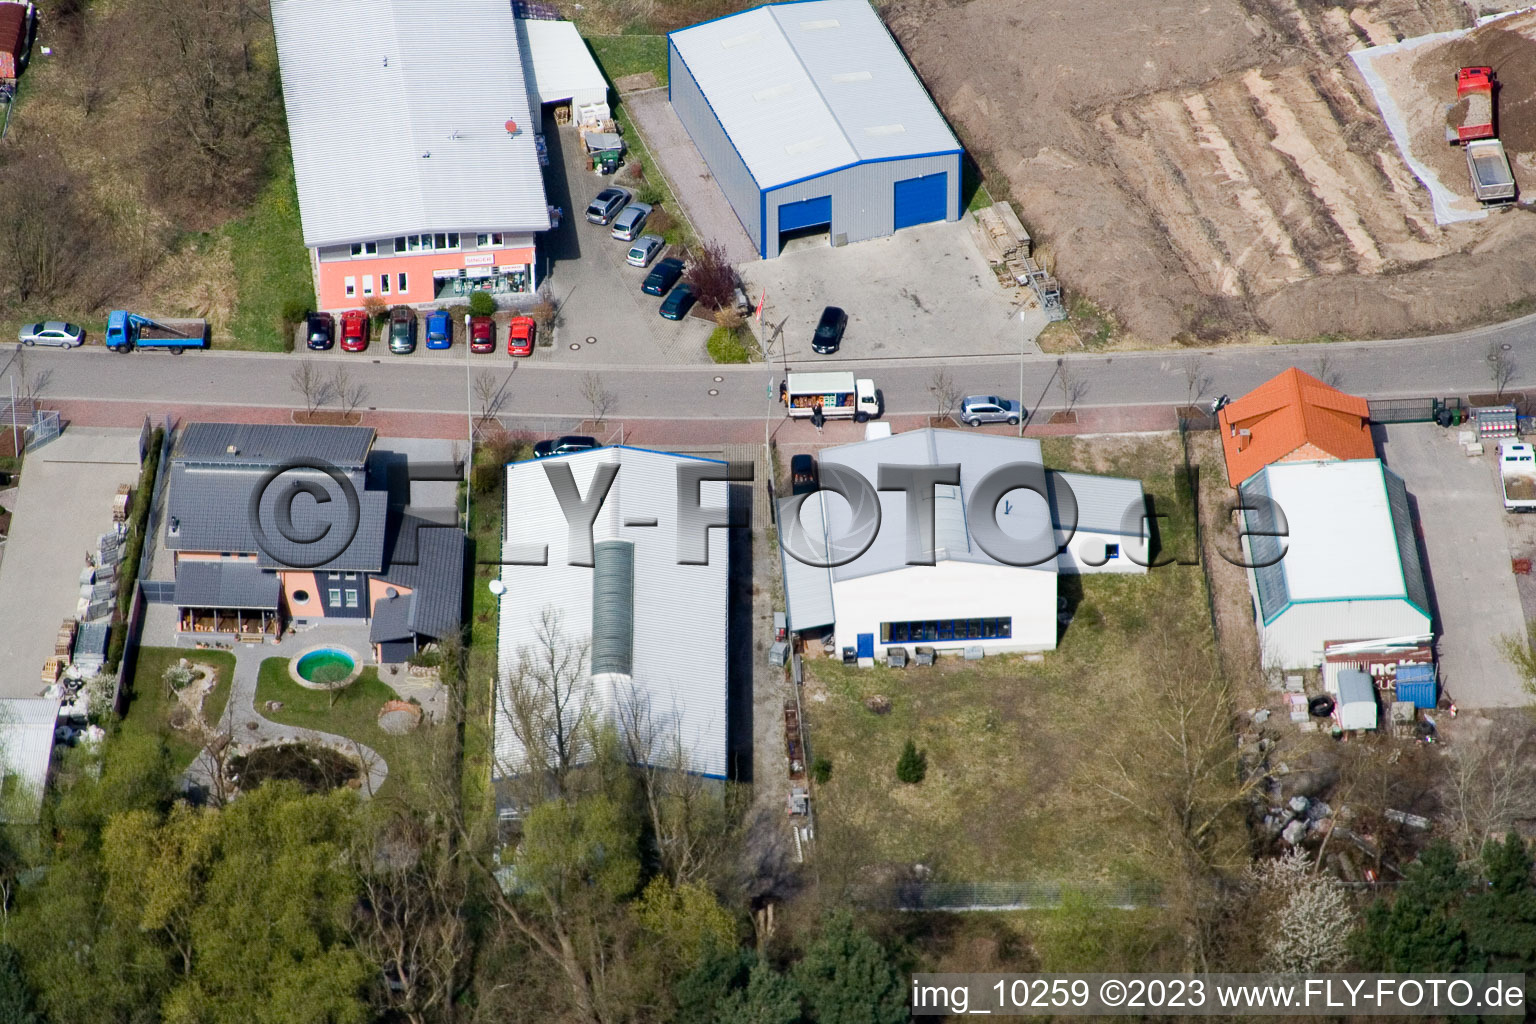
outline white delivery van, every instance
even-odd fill
[[[865,378],[855,379],[852,372],[788,373],[780,388],[780,397],[791,418],[809,418],[819,406],[825,418],[850,418],[862,422],[880,415],[879,397],[872,379]]]

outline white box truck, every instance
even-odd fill
[[[1536,450],[1529,442],[1505,441],[1499,444],[1499,467],[1505,510],[1519,512],[1536,512]]]
[[[850,418],[862,422],[880,415],[879,397],[872,379],[855,377],[851,372],[788,373],[780,388],[780,397],[791,418],[810,418],[819,406],[825,419]]]

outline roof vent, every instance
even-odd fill
[[[850,72],[838,73],[830,76],[830,81],[837,83],[847,83],[872,80],[873,75],[868,71],[856,71]]]
[[[227,445],[226,453],[230,455],[239,455],[239,448],[233,444]]]
[[[393,587],[386,588],[386,599],[393,599],[399,597],[399,593],[397,589]]]
[[[518,131],[518,126],[515,120],[509,119],[504,124],[505,129],[509,135],[516,135]]]
[[[422,154],[422,159],[430,158],[431,154],[430,151],[427,151]]]
[[[905,128],[903,124],[890,124],[866,127],[866,134],[873,136],[887,136],[905,133]]]

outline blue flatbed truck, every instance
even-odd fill
[[[123,310],[110,312],[105,337],[106,348],[116,352],[127,352],[137,348],[167,349],[173,354],[179,354],[187,349],[205,349],[209,347],[207,321],[203,319],[153,319]]]

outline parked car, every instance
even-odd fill
[[[396,354],[409,354],[415,350],[417,333],[417,317],[415,311],[409,307],[401,305],[393,307],[390,312],[389,333],[389,350]]]
[[[67,348],[82,346],[84,338],[83,328],[60,320],[30,324],[21,328],[18,334],[18,341],[25,346],[41,345]]]
[[[531,356],[534,348],[536,332],[536,323],[532,318],[525,316],[516,316],[511,319],[508,329],[508,354],[512,356]]]
[[[349,310],[342,315],[340,348],[345,352],[364,352],[367,348],[371,326],[368,314],[363,310]]]
[[[641,289],[644,293],[656,296],[664,296],[681,277],[685,270],[685,265],[681,259],[669,257],[658,262],[645,279]]]
[[[330,313],[312,312],[306,318],[306,339],[307,347],[312,350],[329,350],[334,342],[334,321]]]
[[[629,265],[642,268],[646,267],[665,245],[664,239],[655,235],[644,235],[635,241],[627,253],[626,260]]]
[[[792,456],[790,464],[791,495],[797,495],[811,492],[816,490],[818,486],[818,471],[814,458],[809,454],[799,454]]]
[[[616,187],[608,187],[599,192],[586,209],[585,215],[588,222],[601,225],[608,225],[620,211],[630,202],[632,195],[628,190]]]
[[[533,452],[536,459],[573,453],[598,448],[597,440],[591,436],[573,435],[566,435],[558,438],[536,442]]]
[[[819,354],[832,354],[838,351],[847,323],[847,315],[840,307],[829,306],[824,308],[814,333],[812,341],[812,349]]]
[[[623,209],[613,221],[611,232],[611,236],[616,239],[628,241],[634,240],[641,232],[653,208],[650,204],[639,202],[632,202]]]
[[[489,353],[495,351],[495,322],[492,316],[481,315],[470,317],[469,326],[469,343],[470,351],[474,353]]]
[[[662,317],[674,321],[679,321],[686,315],[695,301],[695,296],[691,285],[685,282],[676,286],[662,303],[659,312]]]
[[[428,315],[426,323],[426,346],[429,350],[436,349],[447,349],[451,347],[452,337],[452,320],[450,314],[445,310],[436,310]]]
[[[966,424],[973,427],[983,423],[992,423],[1005,422],[1016,425],[1020,420],[1023,410],[1020,402],[1001,398],[997,396],[968,396],[961,401],[960,418]]]

